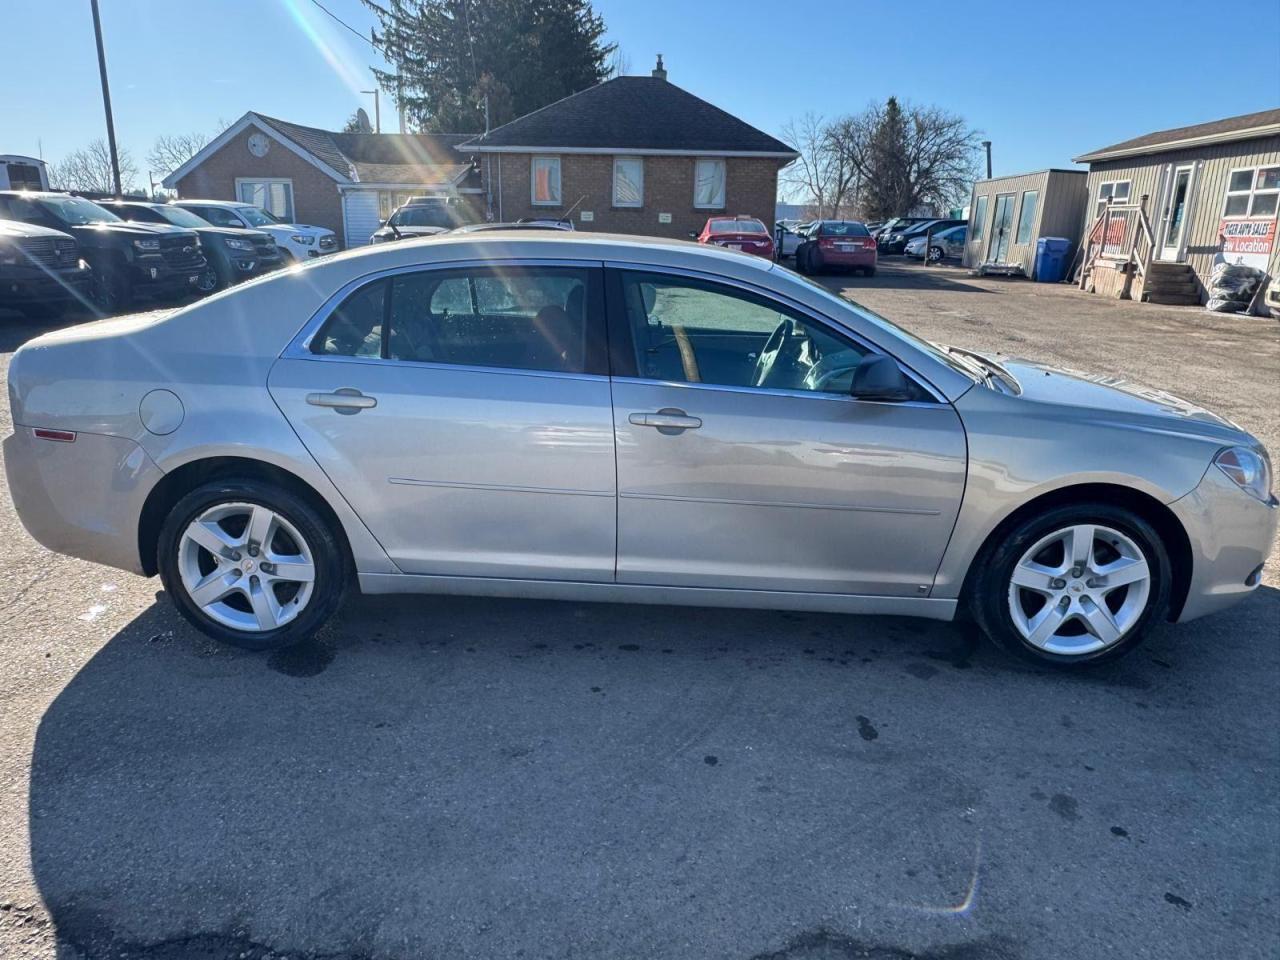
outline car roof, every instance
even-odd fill
[[[183,198],[169,202],[176,206],[193,205],[234,208],[243,207],[252,207],[253,205],[245,202],[235,201],[195,199]]]

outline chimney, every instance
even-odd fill
[[[665,80],[667,79],[667,73],[663,63],[662,55],[660,52],[657,56],[657,63],[651,74],[654,78]]]

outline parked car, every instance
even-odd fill
[[[873,231],[878,240],[882,240],[895,231],[901,232],[916,224],[936,219],[929,217],[897,217],[888,219]]]
[[[173,205],[190,211],[215,226],[234,229],[255,230],[267,233],[274,239],[286,263],[303,262],[338,251],[338,239],[332,230],[316,226],[283,222],[262,208],[239,202],[211,200],[181,200],[173,201]]]
[[[282,267],[283,258],[273,238],[263,231],[215,227],[190,211],[170,204],[141,201],[106,201],[101,204],[125,220],[136,222],[169,224],[191,230],[199,236],[208,267],[196,284],[201,293],[209,293]]]
[[[771,259],[774,255],[774,241],[765,225],[757,218],[741,215],[733,217],[709,217],[700,234],[693,235],[698,243],[719,246],[742,251]]]
[[[774,240],[777,259],[782,259],[794,256],[797,249],[803,241],[803,227],[806,225],[799,221],[777,221],[775,225]]]
[[[930,262],[939,262],[944,259],[962,258],[967,235],[967,224],[948,228],[932,235],[932,245],[928,252]],[[905,255],[918,259],[924,259],[927,234],[919,234],[909,240],[904,249]]]
[[[1165,617],[1184,622],[1227,607],[1258,589],[1280,514],[1263,445],[1231,422],[1159,390],[933,344],[787,270],[712,247],[627,237],[530,230],[526,234],[446,234],[427,244],[381,244],[278,273],[156,319],[57,331],[31,340],[13,355],[8,372],[13,431],[3,444],[7,480],[19,517],[37,541],[66,554],[161,578],[167,594],[189,621],[212,637],[255,650],[293,643],[315,632],[338,607],[349,577],[365,593],[418,592],[776,608],[952,618],[963,610],[999,645],[1049,664],[1080,665],[1121,656]]]
[[[800,273],[812,274],[831,268],[849,271],[859,271],[868,276],[875,276],[878,258],[876,242],[864,224],[857,221],[835,220],[821,220],[815,222],[806,232],[796,254],[796,268]]]
[[[882,235],[879,242],[879,248],[882,253],[895,254],[903,253],[908,242],[918,236],[922,236],[931,230],[938,232],[956,226],[966,224],[964,220],[939,219],[920,221],[899,230],[896,226],[887,236]]]
[[[81,256],[91,267],[89,298],[97,309],[108,314],[126,310],[137,298],[172,300],[191,293],[208,267],[196,232],[169,225],[128,223],[95,202],[64,193],[44,192],[0,192],[0,219],[18,220],[70,234],[78,241]]]
[[[91,273],[87,263],[81,258],[77,241],[67,233],[24,222],[0,219],[0,309],[15,309],[32,318],[49,318],[58,316],[77,303],[85,303]]]
[[[544,227],[546,228],[572,231],[576,229],[572,220],[564,217],[559,218],[543,217],[529,217],[516,220],[517,225],[526,226]]]
[[[31,191],[49,191],[49,186],[46,163],[41,159],[14,154],[9,155],[0,155],[0,190]]]
[[[434,235],[472,223],[469,205],[459,197],[423,197],[412,199],[394,211],[391,215],[370,238],[371,243],[389,242],[406,238]]]

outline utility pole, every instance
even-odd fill
[[[378,88],[372,90],[360,91],[364,94],[372,94],[375,102],[375,132],[380,134],[380,97]]]
[[[108,80],[100,19],[98,0],[90,0],[94,25],[95,34],[108,139],[108,144],[112,170],[115,199],[122,199],[123,195],[114,127]]]
[[[992,167],[992,142],[988,140],[983,140],[981,144],[985,151],[986,161],[986,178],[991,179],[993,174]]]

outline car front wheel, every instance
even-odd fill
[[[189,493],[172,508],[161,529],[158,556],[163,585],[180,612],[189,622],[211,637],[245,649],[264,650],[291,645],[312,635],[327,621],[339,605],[346,580],[343,548],[327,521],[303,499],[280,486],[255,480],[211,481]]]
[[[1014,525],[980,560],[969,602],[977,623],[998,646],[1038,661],[1061,665],[1096,663],[1120,657],[1138,644],[1152,625],[1164,619],[1170,602],[1171,566],[1161,537],[1145,519],[1124,508],[1099,503],[1058,507]]]

